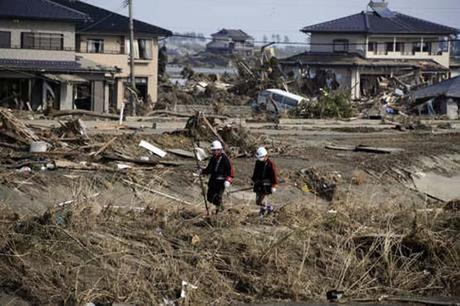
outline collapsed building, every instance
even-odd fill
[[[284,73],[293,78],[304,78],[313,80],[319,85],[331,89],[345,89],[350,90],[352,99],[359,99],[363,96],[375,94],[382,77],[386,78],[411,75],[414,85],[436,82],[449,77],[450,49],[450,41],[460,30],[406,15],[389,10],[387,2],[370,1],[368,10],[357,14],[310,26],[304,27],[301,31],[309,35],[311,39],[311,46],[310,51],[281,60],[280,64]]]

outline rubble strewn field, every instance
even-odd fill
[[[33,304],[99,304],[122,303],[133,305],[159,304],[168,305],[192,305],[303,301],[324,301],[327,291],[334,289],[345,291],[344,301],[351,303],[397,298],[428,299],[433,296],[456,297],[460,288],[459,259],[459,200],[448,200],[414,185],[416,179],[433,172],[448,179],[458,175],[460,167],[459,147],[460,135],[455,121],[450,121],[450,129],[438,128],[438,121],[422,121],[427,128],[401,131],[394,122],[281,119],[277,124],[195,113],[190,119],[157,113],[151,118],[128,118],[121,127],[113,121],[60,117],[59,121],[47,119],[20,119],[23,115],[2,110],[1,143],[1,218],[0,285],[2,294]],[[251,153],[259,144],[264,144],[281,169],[281,186],[272,199],[276,209],[272,215],[260,219],[251,191],[225,196],[226,212],[209,218],[205,216],[192,150],[194,146],[191,135],[204,150],[215,137],[221,137],[234,160],[237,175],[232,191],[248,186],[254,160]],[[138,145],[142,139],[168,153],[163,159]],[[46,153],[31,153],[28,146],[37,140],[49,143]]]

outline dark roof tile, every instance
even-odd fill
[[[20,18],[33,19],[56,20],[62,21],[63,20],[76,21],[88,19],[87,15],[75,10],[47,0],[2,0],[0,3],[0,18]]]
[[[460,33],[458,29],[438,24],[410,16],[398,13],[395,13],[395,16],[390,18],[381,17],[374,12],[363,12],[352,15],[326,22],[305,27],[300,31],[307,33],[325,33],[332,32],[355,33],[384,34],[439,34],[446,35]]]
[[[220,35],[224,36],[228,36],[232,38],[234,40],[242,41],[247,40],[253,38],[243,31],[239,29],[223,29],[218,32],[211,35],[212,36],[220,36]]]
[[[80,1],[70,0],[52,0],[52,1],[84,13],[91,17],[91,21],[79,22],[77,25],[77,32],[100,33],[104,33],[125,34],[129,33],[129,18],[123,15]],[[173,32],[138,20],[134,20],[134,27],[135,33],[157,36],[171,36]]]

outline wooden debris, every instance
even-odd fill
[[[119,120],[120,116],[112,114],[106,114],[100,113],[84,110],[62,110],[64,111],[59,111],[50,113],[49,116],[53,118],[57,117],[68,116],[88,116],[92,117],[108,119],[113,120]]]
[[[95,157],[99,155],[103,152],[109,147],[110,147],[117,138],[118,137],[114,137],[105,144],[97,151],[92,155]]]
[[[179,203],[188,205],[192,206],[195,205],[191,203],[178,198],[168,194],[152,189],[124,179],[123,182],[124,182],[129,185],[145,190],[154,194],[156,194],[166,198],[170,199]]]
[[[59,121],[60,127],[54,130],[56,134],[60,135],[62,137],[73,137],[77,136],[80,137],[88,138],[86,126],[85,125],[81,119],[77,119],[73,120],[70,120],[66,122]]]
[[[195,158],[195,154],[192,152],[180,149],[169,149],[167,151],[178,156],[188,158]]]
[[[0,121],[2,130],[4,134],[8,136],[13,134],[13,138],[23,143],[28,144],[35,141],[41,140],[36,136],[34,132],[28,128],[25,124],[16,118],[9,110],[0,107]]]
[[[146,149],[162,158],[166,156],[167,153],[159,148],[143,140],[142,140],[139,145],[140,146]]]
[[[356,146],[344,146],[328,145],[325,147],[326,149],[342,151],[363,152],[373,153],[384,154],[389,154],[400,153],[404,151],[404,149],[396,148],[387,148],[373,147],[360,145]]]

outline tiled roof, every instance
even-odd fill
[[[230,37],[234,40],[242,41],[247,40],[253,38],[243,31],[238,29],[223,29],[218,32],[211,35],[212,36],[226,36]]]
[[[66,20],[73,21],[84,20],[88,18],[87,15],[70,8],[61,5],[47,0],[0,0],[0,18],[22,18],[33,19],[56,20]]]
[[[454,28],[442,25],[417,18],[399,13],[395,13],[394,17],[382,17],[374,12],[363,12],[345,17],[322,23],[305,27],[300,31],[307,33],[330,33],[334,32],[351,33],[387,34],[439,34],[446,35],[459,33],[459,30]]]
[[[4,59],[0,59],[0,71],[5,70],[41,72],[87,72],[100,73],[111,72],[115,69],[97,65],[89,64],[85,61],[81,62],[79,60],[73,61],[54,61],[32,60],[20,60]]]
[[[100,33],[104,33],[125,34],[129,33],[129,18],[125,16],[81,1],[69,0],[50,0],[52,1],[89,15],[91,19],[90,21],[80,22],[77,25],[77,32]],[[134,20],[134,31],[137,33],[155,36],[171,36],[173,32],[138,20]]]
[[[431,86],[426,87],[418,90],[413,93],[414,99],[425,99],[429,98],[442,96],[456,98],[460,98],[460,76],[452,78]]]
[[[448,69],[434,61],[429,59],[424,60],[416,59],[367,59],[356,53],[336,53],[332,52],[328,53],[324,52],[306,52],[288,58],[279,60],[280,64],[285,65],[293,65],[316,66],[323,66],[327,67],[336,66],[384,67],[403,67],[418,68],[424,71],[447,71]]]
[[[228,44],[222,41],[218,41],[212,41],[207,44],[206,47],[210,49],[227,49],[229,48]]]

